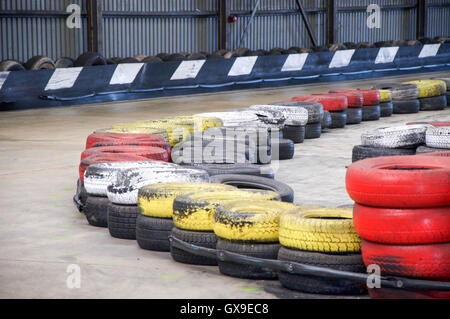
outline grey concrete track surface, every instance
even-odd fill
[[[114,123],[156,118],[172,115],[183,115],[209,111],[230,109],[283,100],[299,94],[327,92],[330,88],[367,88],[376,83],[428,78],[438,76],[450,77],[449,72],[423,74],[399,77],[306,85],[280,88],[175,97],[59,108],[0,113],[0,298],[276,298],[264,290],[265,282],[236,279],[220,275],[217,268],[186,265],[173,262],[167,253],[152,252],[139,249],[136,242],[111,238],[106,229],[90,227],[82,215],[77,212],[72,203],[78,172],[80,153],[84,149],[85,137],[95,129],[107,127]],[[345,167],[350,164],[352,147],[360,142],[361,133],[370,129],[401,124],[409,121],[450,120],[450,108],[444,111],[392,116],[381,120],[334,130],[315,140],[308,140],[297,146],[294,160],[282,162],[275,178],[291,185],[295,191],[295,203],[334,207],[353,204],[345,189]],[[76,263],[81,266],[81,289],[67,289],[67,266]]]

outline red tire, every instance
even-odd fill
[[[112,154],[121,154],[125,153],[128,154],[132,154],[144,157],[152,160],[168,162],[169,160],[167,151],[161,148],[157,147],[138,146],[134,146],[124,145],[125,146],[97,147],[91,148],[84,151],[81,155],[81,161],[90,156],[95,155],[99,155],[107,153]]]
[[[450,242],[450,207],[426,208],[403,209],[387,208],[379,208],[355,204],[353,212],[353,222],[356,230],[360,237],[373,242],[391,244],[422,244]]]
[[[409,122],[411,123],[406,123],[406,125],[412,125],[423,124],[427,124],[431,125],[435,127],[445,127],[450,126],[450,122]]]
[[[90,156],[81,161],[79,168],[79,176],[81,181],[84,182],[84,173],[88,166],[94,164],[104,163],[119,162],[130,162],[145,161],[149,161],[149,159],[133,154],[114,154],[102,153],[104,154]]]
[[[137,146],[152,147],[156,147],[161,148],[167,151],[169,157],[170,159],[171,152],[171,148],[169,143],[167,142],[155,141],[140,141],[138,140],[134,142],[133,141],[125,140],[114,140],[116,141],[108,142],[97,142],[93,144],[91,148],[101,147],[122,146]]]
[[[95,143],[107,142],[114,143],[123,143],[119,145],[128,145],[127,142],[133,143],[142,142],[167,142],[162,136],[154,134],[142,134],[120,133],[93,133],[87,137],[86,144],[86,149],[92,148]]]
[[[433,152],[429,153],[419,154],[416,156],[433,156],[446,157],[450,157],[450,151],[445,151],[443,152]]]
[[[431,156],[419,156],[397,156],[370,158],[355,162],[348,167],[346,178],[346,188],[349,195],[356,203],[376,207],[409,208],[436,207],[450,206],[450,162],[447,157]]]
[[[343,95],[347,97],[348,101],[348,107],[352,107],[359,108],[363,106],[364,104],[364,99],[362,94],[356,90],[331,90],[328,92],[332,95],[335,94],[339,95]]]
[[[450,279],[450,243],[429,244],[419,245],[397,245],[379,244],[361,239],[361,248],[363,260],[366,267],[372,264],[377,264],[381,269],[381,276],[388,275],[428,279],[445,280]]]
[[[344,96],[340,95],[320,94],[312,94],[314,95],[297,96],[292,98],[291,101],[300,101],[317,102],[323,105],[324,110],[331,111],[340,111],[348,109],[348,99]]]
[[[376,288],[372,289],[368,289],[369,295],[372,299],[450,299],[450,291],[444,291],[422,290],[409,290],[389,288]]]
[[[358,89],[357,92],[359,92],[363,94],[364,104],[364,106],[375,106],[380,104],[380,93],[378,90],[362,89]]]

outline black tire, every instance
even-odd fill
[[[446,93],[447,107],[450,107],[450,91],[447,91]]]
[[[367,42],[358,42],[360,43],[356,43],[358,44],[356,45],[358,49],[370,48],[374,48],[375,47],[373,43]]]
[[[294,202],[294,192],[292,188],[286,184],[279,181],[274,180],[262,177],[247,175],[223,174],[225,175],[220,175],[212,176],[210,180],[213,183],[217,183],[231,185],[235,186],[239,188],[246,188],[255,189],[270,190],[276,192],[280,195],[282,202]]]
[[[333,129],[338,128],[343,128],[346,126],[347,116],[346,111],[330,111],[331,119],[331,125],[328,127]]]
[[[420,110],[420,103],[418,99],[414,100],[403,100],[405,101],[397,100],[392,102],[393,106],[393,113],[396,114],[405,114],[418,113]]]
[[[128,58],[121,59],[118,63],[118,64],[129,63],[139,63],[139,60],[133,57],[126,57]]]
[[[6,71],[10,72],[19,71],[24,71],[26,70],[24,66],[19,62],[14,60],[4,60],[0,62],[0,71]]]
[[[380,103],[380,116],[383,117],[390,117],[393,113],[393,104],[390,102],[383,102],[385,103]]]
[[[294,155],[295,151],[295,146],[293,141],[289,139],[279,139],[277,140],[272,140],[272,159],[275,160],[285,160],[292,159]],[[278,145],[279,154],[275,154],[273,151],[275,148],[276,150]]]
[[[378,105],[374,105],[376,106],[363,106],[362,109],[362,120],[365,121],[372,121],[379,120],[381,115],[380,106]]]
[[[72,58],[68,57],[59,57],[55,62],[55,68],[68,68],[73,67],[74,63],[74,61]]]
[[[186,60],[186,56],[183,55],[178,53],[173,53],[175,54],[172,54],[166,58],[166,61],[170,62],[177,61],[182,61]]]
[[[206,58],[207,57],[203,54],[199,53],[193,53],[187,56],[187,60],[205,60]]]
[[[416,154],[421,154],[437,152],[442,152],[449,151],[450,149],[436,148],[425,146],[419,146],[416,150]]]
[[[140,213],[140,208],[136,205],[120,205],[112,203],[109,203],[108,208],[108,215],[107,220],[109,232],[112,237],[124,239],[136,239],[136,221],[137,217]]]
[[[149,56],[145,58],[142,61],[142,63],[146,63],[150,64],[155,63],[162,63],[163,61],[160,57],[154,56]]]
[[[245,56],[245,54],[250,50],[247,48],[237,48],[239,49],[235,49],[234,52],[237,56]]]
[[[217,242],[217,236],[212,232],[191,231],[179,229],[174,227],[171,232],[171,236],[188,243],[198,246],[202,247],[215,249]],[[196,255],[182,250],[174,247],[170,244],[170,252],[173,259],[178,262],[186,264],[201,265],[217,266],[218,264],[216,259]]]
[[[87,198],[87,193],[82,182],[81,182],[79,178],[77,181],[77,188],[76,193],[73,198],[73,200],[79,212],[80,213],[84,214],[84,206],[86,202]]]
[[[446,95],[442,95],[440,96],[439,96],[424,98],[419,99],[420,107],[420,111],[444,110],[446,108],[447,104],[447,100]]]
[[[346,279],[334,279],[336,278],[292,274],[285,272],[280,272],[279,277],[280,283],[286,288],[307,293],[320,294],[324,294],[357,295],[367,293],[363,283]],[[327,254],[315,252],[311,252],[289,249],[281,247],[278,254],[278,259],[284,261],[289,261],[298,263],[344,271],[359,273],[366,273],[366,271],[361,254]]]
[[[138,215],[136,222],[136,239],[138,244],[140,248],[148,250],[157,251],[170,251],[170,247],[169,236],[171,235],[171,231],[174,226],[172,218],[159,218],[146,216],[142,215]]]
[[[330,44],[328,47],[328,48],[330,52],[334,52],[340,50],[346,50],[347,48],[346,46],[341,43],[336,43],[334,44]]]
[[[362,120],[362,108],[355,108],[351,107],[353,108],[348,108],[346,112],[347,116],[346,124],[348,125],[351,124],[360,124]]]
[[[24,64],[24,65],[27,70],[33,70],[50,69],[54,69],[55,67],[53,60],[47,57],[43,56],[35,56],[31,58]]]
[[[313,47],[312,50],[314,52],[329,52],[329,51],[328,47],[324,46],[315,46],[317,47]]]
[[[332,124],[332,120],[331,113],[328,111],[324,111],[324,115],[322,120],[321,121],[322,133],[325,132],[327,132],[329,128],[330,128]]]
[[[86,202],[84,206],[83,211],[89,224],[93,226],[100,227],[107,227],[108,225],[107,221],[109,201],[107,197],[103,196],[96,196],[88,195]]]
[[[106,65],[107,63],[104,57],[97,53],[93,52],[87,52],[82,54],[81,54],[74,63],[74,67],[91,66],[102,65]]]
[[[296,144],[303,143],[305,136],[305,126],[295,126],[285,125],[283,129],[282,128],[283,138],[286,139],[293,141]],[[280,153],[281,155],[281,151],[280,149]]]
[[[188,164],[182,166],[188,166],[194,168],[201,169],[207,171],[209,176],[212,176],[226,174],[237,174],[259,176],[273,179],[274,175],[273,171],[262,170],[260,166],[252,164]]]
[[[163,61],[167,61],[167,58],[171,55],[167,53],[160,53],[155,56],[159,58]]]
[[[251,257],[266,259],[276,260],[278,255],[278,251],[280,248],[280,244],[239,243],[221,239],[219,238],[216,249],[227,251]],[[267,268],[244,264],[225,261],[221,261],[219,258],[218,264],[220,272],[225,275],[238,278],[255,279],[262,279],[266,280],[273,279],[277,279],[278,273],[274,270]]]
[[[415,149],[407,148],[385,148],[373,147],[361,145],[356,145],[358,146],[354,146],[352,153],[352,162],[354,162],[368,158],[372,158],[386,156],[414,155],[416,154]]]
[[[346,42],[342,44],[348,49],[357,49],[357,44],[353,42]]]
[[[78,179],[77,186],[78,188],[79,186],[79,200],[84,206],[87,200],[88,195],[83,183],[79,180]]]
[[[320,138],[322,130],[322,128],[321,123],[310,123],[312,124],[307,124],[305,128],[305,139],[313,139]]]

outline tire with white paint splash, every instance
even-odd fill
[[[286,105],[251,105],[249,110],[262,111],[269,111],[267,112],[277,111],[282,113],[286,119],[285,121],[285,125],[294,126],[303,126],[307,124],[308,120],[308,112],[305,108],[299,107],[294,107]]]
[[[123,170],[117,173],[115,178],[111,184],[107,188],[107,194],[108,198],[112,203],[126,205],[136,205],[138,200],[138,192],[141,187],[152,184],[163,182],[209,182],[209,176],[207,172],[202,170],[181,168],[175,167],[177,168],[165,168],[161,169],[149,168],[134,168]]]
[[[392,95],[392,99],[393,101],[402,100],[414,100],[418,99],[419,95],[419,90],[416,84],[406,84],[390,83],[386,83],[384,84],[380,84],[373,86],[373,89],[382,90],[387,90],[391,91]]]
[[[406,147],[414,148],[425,143],[425,134],[429,125],[404,125],[401,126],[385,128],[381,128],[371,131],[362,134],[361,138],[362,142],[362,145],[367,146],[391,148],[408,148]]]
[[[297,107],[306,109],[308,112],[308,117],[307,124],[309,124],[320,123],[323,118],[324,114],[324,110],[323,106],[319,103],[313,102],[304,102],[291,101],[287,102],[278,102],[270,103],[270,105],[277,105],[282,106]]]
[[[426,146],[429,147],[444,149],[450,149],[450,127],[431,127],[427,129],[426,134]]]

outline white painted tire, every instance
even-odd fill
[[[215,117],[221,119],[224,127],[236,127],[269,128],[280,128],[284,127],[285,117],[279,112],[258,111],[246,109],[242,110],[242,109],[224,112],[216,112],[195,114],[194,116],[200,116]]]
[[[103,163],[90,165],[85,171],[84,176],[84,184],[86,191],[89,195],[102,196],[107,196],[107,186],[115,179],[116,173],[127,169],[150,168],[161,170],[162,169],[173,169],[180,168],[180,166],[172,163],[161,162],[157,161],[146,161],[142,162],[123,162]]]
[[[426,132],[426,143],[427,147],[437,148],[444,149],[450,149],[450,127],[430,127]]]
[[[296,126],[305,126],[308,121],[308,111],[304,108],[300,107],[296,107],[281,105],[252,105],[249,110],[262,111],[277,111],[282,113],[285,118],[285,125]]]
[[[361,134],[362,145],[366,146],[390,148],[403,148],[416,147],[425,143],[425,134],[429,125],[405,125],[401,126],[385,128],[381,128]]]
[[[209,176],[207,172],[203,170],[179,168],[156,169],[152,168],[139,168],[137,169],[128,169],[118,172],[114,180],[107,188],[107,197],[112,203],[126,205],[136,205],[138,200],[138,192],[141,187],[148,185],[165,182],[209,182]]]

